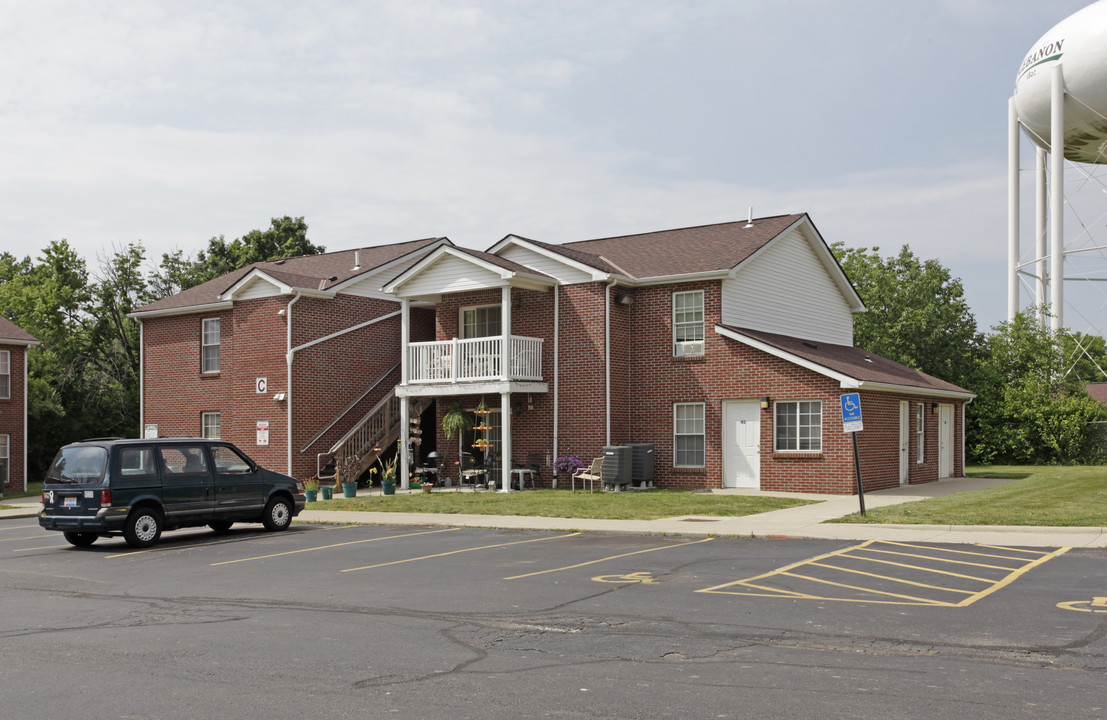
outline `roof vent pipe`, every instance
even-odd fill
[[[354,258],[354,265],[353,270],[360,270],[360,251],[355,249]]]
[[[753,210],[752,206],[749,206],[748,215],[748,219],[747,224],[743,227],[748,228],[753,227]]]

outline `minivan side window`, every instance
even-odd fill
[[[148,478],[156,477],[157,471],[153,447],[124,447],[119,450],[119,472],[121,477]]]
[[[165,473],[170,476],[201,474],[208,474],[208,466],[203,446],[177,445],[161,447],[161,454]]]
[[[211,449],[217,474],[247,474],[251,472],[252,468],[252,463],[245,457],[230,447],[221,445],[213,445]]]

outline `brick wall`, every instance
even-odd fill
[[[10,399],[0,399],[0,435],[7,435],[9,444],[8,453],[8,477],[1,488],[4,493],[25,491],[27,479],[25,473],[26,440],[25,435],[25,409],[26,346],[0,344],[0,351],[9,351],[10,359]]]

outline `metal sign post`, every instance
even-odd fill
[[[853,449],[858,493],[861,515],[866,516],[863,486],[857,435],[863,428],[862,414],[859,393],[850,393],[841,396],[841,400],[843,424],[843,431],[852,434]]]

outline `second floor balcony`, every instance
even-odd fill
[[[414,343],[408,345],[408,363],[406,383],[412,385],[446,385],[460,383],[543,382],[542,355],[543,338],[511,336],[505,349],[505,339],[499,336],[468,339]]]

